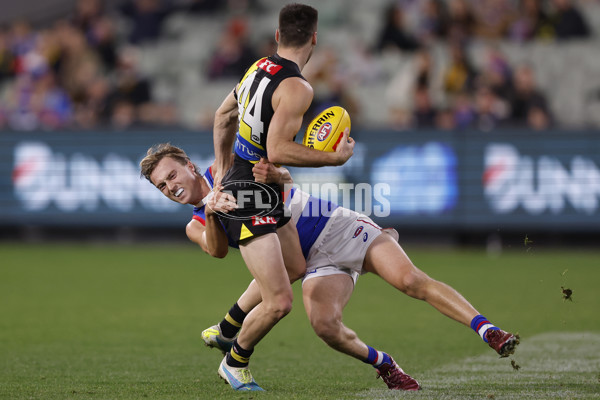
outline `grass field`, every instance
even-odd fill
[[[509,359],[500,359],[471,330],[442,316],[428,305],[398,293],[375,276],[362,276],[345,314],[345,323],[356,331],[365,342],[392,354],[403,368],[422,383],[423,390],[417,393],[389,392],[370,366],[330,350],[313,334],[304,313],[297,283],[295,309],[258,345],[251,364],[256,381],[268,391],[264,393],[235,393],[216,376],[221,353],[201,346],[200,331],[219,321],[251,279],[237,252],[224,260],[214,260],[190,245],[37,245],[0,244],[0,399],[375,399],[379,398],[444,399],[600,399],[600,253],[523,248],[489,258],[485,252],[406,247],[413,261],[430,275],[455,287],[484,315],[504,329],[518,332],[523,340],[512,360],[522,368],[514,371]],[[573,290],[572,302],[562,299],[561,286]]]

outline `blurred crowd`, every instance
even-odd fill
[[[367,70],[355,71],[362,66],[371,63],[384,53],[396,52],[409,59],[390,80],[386,93],[381,93],[390,108],[389,124],[398,129],[432,128],[446,130],[474,128],[486,130],[507,126],[529,127],[540,131],[557,123],[549,108],[546,96],[536,83],[536,71],[529,65],[512,65],[493,41],[560,41],[590,38],[591,32],[585,17],[572,0],[398,0],[390,3],[381,17],[377,41],[355,51],[359,54],[352,66],[344,65],[335,52],[327,48],[319,48],[305,75],[316,88],[314,110],[336,103],[346,107],[352,115],[360,115],[361,109],[348,81]],[[78,0],[70,16],[42,27],[33,27],[25,20],[14,21],[0,30],[0,129],[33,130],[113,128],[122,129],[134,126],[177,126],[181,124],[181,116],[175,102],[158,102],[153,94],[153,79],[140,71],[140,46],[160,40],[164,21],[175,12],[214,14],[227,21],[217,42],[202,44],[212,46],[210,60],[201,73],[206,80],[237,79],[256,58],[273,53],[276,47],[272,36],[252,44],[249,16],[261,10],[260,1],[240,0],[127,0],[109,11],[102,0]],[[469,44],[476,39],[490,40],[485,66],[476,68],[468,55]],[[446,43],[449,49],[447,63],[441,72],[432,64],[431,46],[440,42]]]
[[[25,20],[17,20],[0,31],[0,84],[2,88],[0,107],[0,127],[22,130],[44,129],[48,130],[69,128],[86,129],[111,126],[117,128],[124,128],[137,124],[177,124],[177,111],[172,104],[160,104],[152,101],[152,81],[139,72],[139,49],[135,46],[145,41],[156,40],[160,34],[160,25],[168,13],[158,0],[137,0],[124,3],[119,12],[133,21],[126,39],[119,36],[114,15],[108,13],[102,0],[78,0],[71,16],[54,22],[46,27],[35,29]]]
[[[401,130],[425,128],[442,130],[473,129],[488,131],[496,128],[525,127],[535,130],[542,130],[557,125],[545,94],[538,85],[534,68],[527,64],[512,65],[497,44],[502,41],[521,43],[533,41],[558,42],[584,40],[591,37],[591,30],[585,18],[572,0],[477,0],[398,0],[387,6],[381,19],[382,25],[376,42],[370,50],[375,56],[391,52],[397,52],[408,59],[391,78],[385,94],[385,103],[390,109],[388,125]],[[332,100],[354,110],[354,115],[360,112],[357,99],[341,91],[346,85],[338,83],[330,92],[339,94]],[[469,46],[475,41],[488,43],[485,62],[477,67],[469,56]],[[447,51],[442,68],[435,64],[432,54],[435,43],[445,43]],[[333,64],[327,61],[327,69]]]
[[[392,81],[388,90],[387,99],[391,107],[390,124],[398,129],[431,128],[444,130],[465,129],[474,129],[489,131],[496,128],[525,127],[536,130],[542,130],[553,126],[553,118],[545,95],[536,85],[535,73],[532,67],[526,64],[511,66],[505,56],[496,46],[492,45],[487,49],[485,65],[478,70],[473,66],[461,42],[452,42],[449,47],[450,59],[445,69],[436,74],[432,65],[431,56],[426,50],[418,50],[413,60]]]

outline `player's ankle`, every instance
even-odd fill
[[[233,343],[231,350],[227,355],[226,361],[227,365],[237,368],[243,368],[248,366],[249,360],[253,352],[253,349],[249,350],[243,348],[238,344],[236,339]]]
[[[498,330],[499,328],[494,325],[482,315],[478,315],[472,319],[471,323],[471,327],[483,340],[486,344],[488,341],[486,337],[486,333],[490,330]]]

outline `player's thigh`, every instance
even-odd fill
[[[423,272],[416,268],[402,248],[390,235],[384,233],[379,236],[371,245],[367,251],[364,262],[363,267],[365,271],[377,274],[386,281],[399,289],[403,289],[407,280],[422,279],[428,278]]]
[[[344,274],[338,274],[318,277],[305,281],[302,286],[304,304],[309,320],[313,326],[321,321],[341,321],[343,310],[347,304],[354,290],[354,283],[350,275]]]
[[[291,288],[288,275],[286,271],[278,237],[276,233],[270,233],[253,239],[240,245],[240,251],[248,268],[259,286],[263,301],[268,301],[274,296],[283,294],[287,295],[291,295]]]
[[[289,276],[292,281],[299,279],[306,273],[306,261],[303,255],[300,244],[297,230],[293,220],[292,220],[277,230],[284,262]]]

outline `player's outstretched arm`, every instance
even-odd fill
[[[237,102],[233,90],[224,100],[215,113],[215,117],[213,133],[215,156],[215,168],[217,172],[214,177],[215,184],[219,184],[223,175],[225,174],[231,165],[232,159],[231,155],[236,135],[238,120],[238,111]]]
[[[294,138],[300,129],[303,121],[303,117],[312,101],[313,95],[312,87],[305,81],[299,78],[290,78],[284,80],[275,91],[272,99],[274,114],[270,124],[267,139],[267,152],[272,163],[292,166],[307,167],[335,166],[344,164],[352,155],[354,142],[346,137],[347,143],[337,152],[326,152],[315,150],[294,142]]]

